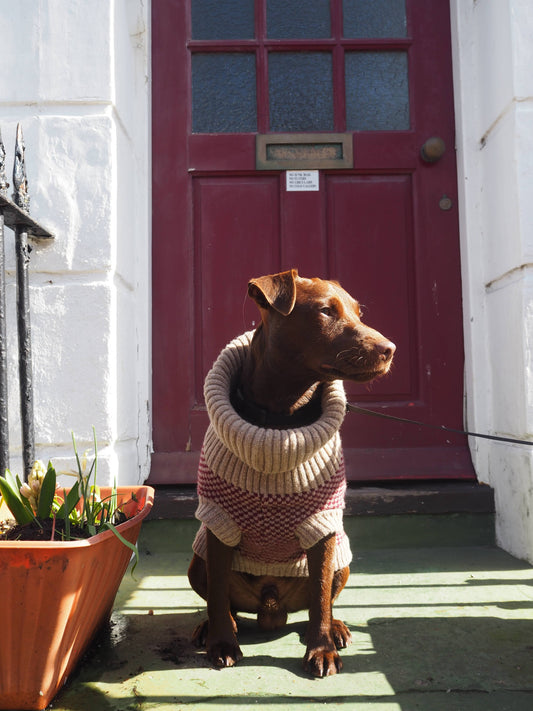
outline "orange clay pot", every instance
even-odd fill
[[[110,615],[116,594],[133,552],[108,530],[89,539],[69,542],[0,541],[0,709],[34,710],[45,708],[63,685],[100,626]],[[136,543],[142,522],[152,506],[154,490],[147,486],[117,488],[119,503],[126,502],[123,510],[129,519],[116,527],[122,536],[132,543]],[[109,495],[111,489],[101,486],[101,498]],[[130,500],[132,491],[138,501]]]

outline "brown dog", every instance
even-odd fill
[[[337,650],[350,644],[351,636],[345,624],[332,618],[332,604],[349,578],[350,548],[342,527],[342,512],[346,482],[338,431],[346,406],[341,380],[367,382],[389,371],[396,346],[361,321],[359,305],[337,282],[298,277],[296,269],[251,280],[247,291],[260,309],[262,322],[255,332],[235,339],[221,354],[205,381],[205,395],[211,423],[206,435],[199,469],[197,517],[203,522],[194,544],[195,553],[189,569],[189,580],[194,590],[207,601],[208,621],[199,626],[193,638],[198,645],[206,645],[208,660],[217,667],[233,666],[241,657],[234,614],[239,611],[257,613],[261,629],[274,629],[285,624],[288,612],[309,609],[309,619],[304,667],[318,678],[339,672],[342,666]]]

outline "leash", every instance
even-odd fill
[[[453,428],[443,425],[431,424],[400,417],[378,412],[357,406],[347,402],[346,410],[349,412],[368,415],[403,423],[425,427],[468,436],[496,441],[524,445],[533,446],[533,441],[529,440],[523,440],[479,433]]]

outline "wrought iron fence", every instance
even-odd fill
[[[26,480],[35,458],[35,446],[33,404],[33,388],[29,286],[29,265],[31,248],[29,240],[53,240],[53,235],[29,216],[29,198],[25,161],[25,148],[20,123],[17,127],[13,172],[13,186],[12,201],[8,196],[9,183],[6,178],[6,154],[0,131],[0,472],[4,472],[9,466],[8,387],[7,362],[6,301],[5,227],[11,229],[15,236],[18,346],[19,378],[24,476]]]

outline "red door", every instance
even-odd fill
[[[207,422],[202,393],[203,380],[216,355],[230,339],[257,324],[256,307],[245,298],[248,279],[297,266],[301,275],[336,278],[363,304],[365,320],[397,344],[394,370],[386,379],[369,386],[347,385],[348,399],[382,413],[461,428],[463,407],[463,347],[449,19],[447,3],[442,0],[323,0],[288,3],[284,0],[153,0],[153,453],[151,481],[155,483],[194,482],[200,445]],[[435,430],[350,413],[342,427],[349,479],[361,481],[401,479],[474,477],[465,439]],[[311,190],[288,190],[286,169],[311,168]],[[427,139],[437,136],[444,140],[445,152],[432,163],[420,153]]]

